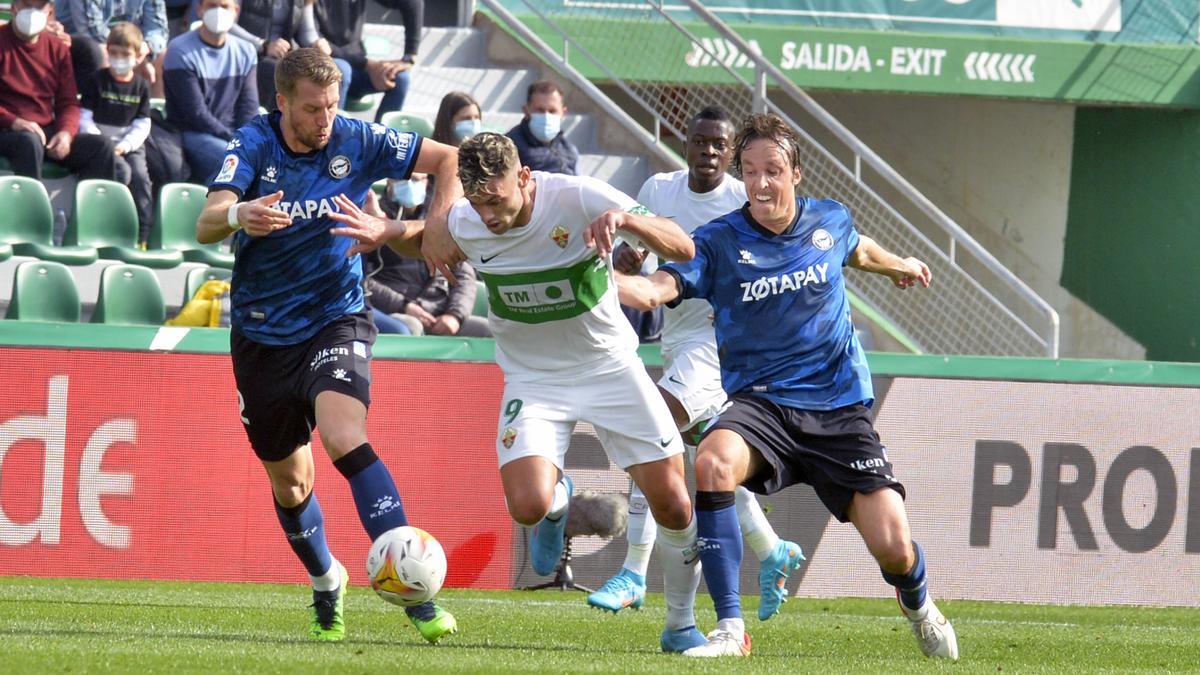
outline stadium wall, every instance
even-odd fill
[[[915,537],[927,547],[932,588],[939,597],[1060,603],[1200,606],[1200,422],[1200,366],[1162,363],[1003,359],[870,354],[877,389],[876,424],[905,485]],[[0,575],[303,582],[304,574],[277,530],[264,477],[237,424],[238,404],[228,364],[226,331],[0,323],[0,356],[8,366],[8,385],[0,400]],[[384,337],[377,343],[370,436],[400,482],[410,519],[433,532],[448,549],[451,587],[506,588],[544,581],[528,572],[522,533],[506,516],[493,450],[501,379],[490,340]],[[850,526],[836,523],[805,486],[762,499],[781,535],[799,541],[809,557],[796,593],[806,596],[886,596],[890,593]],[[354,573],[363,569],[366,548],[350,495],[326,459],[318,458],[318,485],[334,551]],[[624,492],[629,481],[608,461],[587,424],[574,433],[567,467],[579,489]],[[625,542],[585,537],[575,540],[575,578],[595,586],[619,567]],[[741,580],[748,595],[757,589],[752,553]],[[655,350],[643,351],[652,370],[659,366]]]

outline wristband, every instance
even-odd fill
[[[227,220],[229,227],[235,230],[241,229],[242,226],[238,220],[238,213],[239,209],[242,204],[240,201],[230,206],[227,213]]]

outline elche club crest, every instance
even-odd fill
[[[510,449],[515,441],[518,432],[512,427],[506,427],[501,436],[501,441],[505,448]]]
[[[563,226],[555,226],[550,234],[550,238],[561,248],[565,249],[569,242],[569,232]]]
[[[350,174],[352,167],[349,158],[344,155],[336,155],[330,162],[328,168],[329,174],[335,179],[342,179]]]
[[[827,251],[833,246],[834,240],[832,236],[829,232],[822,228],[823,229],[817,229],[813,234],[811,239],[813,246],[822,251]]]

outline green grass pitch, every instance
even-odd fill
[[[587,608],[582,594],[556,591],[445,591],[438,601],[457,615],[461,631],[436,646],[425,645],[399,609],[382,602],[368,589],[353,586],[346,601],[347,641],[324,645],[306,640],[308,588],[283,585],[41,579],[0,577],[0,673],[86,672],[525,672],[759,672],[770,673],[913,672],[930,668],[958,672],[1113,672],[1196,671],[1200,666],[1200,610],[1172,608],[1062,607],[959,601],[939,603],[958,631],[961,658],[958,663],[935,663],[921,656],[893,601],[877,599],[792,600],[768,623],[754,619],[757,597],[746,597],[745,606],[754,652],[748,659],[697,662],[659,652],[658,636],[665,613],[661,596],[648,597],[645,609],[612,615]],[[701,629],[711,628],[715,619],[706,595],[698,599]]]

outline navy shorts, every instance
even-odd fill
[[[855,493],[869,494],[883,488],[892,488],[905,497],[905,488],[895,478],[886,451],[872,425],[866,405],[857,404],[828,411],[804,410],[782,406],[759,396],[739,394],[732,397],[730,406],[719,414],[706,431],[706,435],[716,429],[727,429],[740,435],[765,461],[765,466],[742,484],[750,490],[762,494],[771,494],[797,483],[810,484],[828,510],[840,521],[847,522],[847,510]]]
[[[243,424],[255,454],[263,461],[278,461],[288,458],[299,446],[309,443],[315,423],[315,402],[317,395],[324,391],[334,391],[348,395],[369,406],[371,348],[376,336],[376,328],[367,313],[356,313],[341,317],[328,324],[309,340],[295,345],[273,346],[254,342],[236,330],[231,332],[231,353]]]

